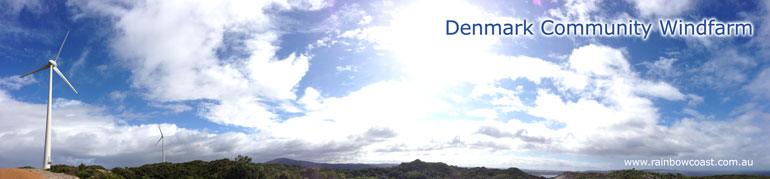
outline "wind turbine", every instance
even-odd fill
[[[161,143],[162,151],[162,162],[165,163],[166,161],[165,162],[164,146],[164,136],[160,127],[159,125],[158,128],[160,132],[161,136],[159,140],[158,141],[155,145],[158,145],[156,144]]]
[[[51,136],[52,114],[52,84],[53,72],[56,72],[72,89],[77,95],[78,93],[72,85],[57,67],[57,61],[63,47],[64,43],[65,43],[69,33],[68,31],[64,39],[56,56],[53,60],[49,60],[47,64],[36,70],[25,74],[19,77],[21,78],[45,69],[49,69],[49,85],[47,106],[46,127],[45,141],[44,150],[44,160],[43,169],[49,169],[51,164],[50,154],[51,146],[50,142]]]

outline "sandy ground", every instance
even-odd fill
[[[36,173],[34,173],[25,169],[7,168],[2,168],[4,169],[0,169],[0,179],[42,179],[42,176]]]
[[[0,179],[77,179],[77,177],[64,174],[60,173],[55,173],[46,171],[42,169],[37,168],[33,169],[24,169],[8,168],[0,169]]]

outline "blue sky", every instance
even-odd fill
[[[770,111],[769,31],[765,29],[770,3],[759,1],[604,1],[600,0],[498,1],[256,1],[43,1],[2,1],[4,9],[0,15],[0,113],[1,167],[39,166],[43,145],[47,77],[43,71],[26,78],[17,77],[41,66],[54,56],[66,32],[71,31],[57,64],[80,94],[76,96],[58,77],[54,77],[53,163],[69,164],[87,163],[108,166],[133,166],[160,161],[157,126],[165,131],[167,161],[211,160],[245,154],[260,162],[282,157],[319,162],[396,163],[418,159],[462,166],[513,167],[536,169],[595,170],[624,168],[623,159],[754,159],[756,167],[728,169],[760,169],[767,167]],[[539,21],[543,19],[583,22],[613,22],[635,20],[656,24],[658,19],[669,18],[698,21],[704,18],[752,22],[756,31],[752,37],[662,37],[654,24],[652,33],[646,41],[636,37],[446,36],[446,19],[469,23]]]

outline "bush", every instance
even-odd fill
[[[56,164],[58,165],[52,165],[51,168],[47,169],[48,171],[58,173],[64,173],[70,175],[75,175],[77,171],[77,168],[71,166],[60,164]]]

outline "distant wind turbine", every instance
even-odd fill
[[[68,31],[64,39],[56,56],[53,60],[49,60],[47,64],[36,70],[25,74],[19,77],[21,78],[45,69],[49,69],[49,85],[47,106],[46,129],[44,151],[44,162],[43,169],[49,169],[51,164],[50,154],[51,146],[50,142],[51,136],[52,114],[52,84],[53,72],[56,72],[72,89],[77,95],[78,93],[72,85],[57,67],[57,61],[63,47],[64,43],[65,43],[69,33]]]
[[[166,161],[165,162],[164,146],[164,136],[160,127],[159,125],[158,128],[160,132],[161,136],[159,140],[158,141],[155,145],[158,145],[156,144],[161,143],[162,151],[162,162],[165,163]]]

